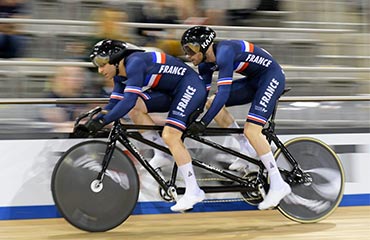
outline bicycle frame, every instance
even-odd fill
[[[171,155],[169,149],[154,142],[143,138],[138,131],[128,131],[131,130],[151,130],[162,131],[164,126],[131,125],[133,124],[126,125],[116,121],[111,129],[108,140],[106,153],[103,162],[103,167],[97,178],[102,179],[103,174],[109,165],[109,161],[117,141],[121,143],[137,160],[150,174],[166,193],[170,195],[175,189],[178,194],[184,194],[185,188],[176,188],[177,165],[174,163],[170,180],[167,182],[150,164],[140,152],[136,146],[130,140],[130,138],[134,139],[151,147],[157,149]],[[234,184],[227,186],[200,186],[207,193],[232,192],[245,192],[266,189],[266,180],[264,176],[264,167],[261,161],[247,156],[229,148],[223,146],[202,136],[186,134],[182,138],[189,138],[198,142],[204,144],[228,154],[243,159],[259,166],[259,170],[257,174],[256,180],[252,182],[239,176],[218,168],[192,157],[192,161],[193,165],[223,177],[234,182]],[[286,177],[290,181],[302,182],[303,173],[294,158],[284,146],[274,132],[274,119],[276,111],[275,110],[272,116],[268,123],[266,128],[263,129],[263,133],[271,144],[273,142],[282,152],[289,161],[293,168],[291,172],[285,171],[283,172]],[[244,129],[242,129],[207,128],[203,136],[213,136],[229,134],[242,134]]]
[[[80,143],[72,147],[60,158],[53,171],[51,188],[56,205],[63,215],[72,225],[87,231],[106,231],[119,225],[131,214],[138,200],[139,192],[138,166],[143,166],[146,175],[150,174],[159,186],[159,195],[166,201],[178,201],[177,194],[185,194],[185,188],[176,186],[178,168],[174,161],[172,171],[164,168],[163,175],[158,169],[154,169],[138,147],[137,142],[142,143],[150,148],[155,149],[171,154],[168,148],[145,138],[139,133],[143,130],[163,131],[164,126],[151,126],[124,124],[119,121],[115,121],[109,132],[108,140],[104,142],[94,140]],[[277,207],[280,212],[289,219],[302,223],[316,222],[330,215],[339,204],[343,196],[344,174],[340,160],[330,146],[314,138],[294,138],[283,144],[275,133],[275,121],[276,105],[273,114],[262,131],[268,142],[277,148],[274,156],[278,163],[279,170],[285,182],[290,185],[292,192],[281,201]],[[225,136],[229,134],[243,134],[243,129],[208,128],[201,135],[184,132],[182,140],[192,140],[188,146],[191,153],[193,165],[199,170],[204,170],[197,176],[204,176],[208,183],[199,184],[205,193],[219,193],[234,192],[239,193],[244,201],[252,205],[257,205],[264,199],[269,187],[267,179],[268,173],[260,160],[249,157],[234,150],[230,147],[225,147],[209,136]],[[226,153],[225,160],[231,156],[256,164],[259,168],[252,172],[242,172],[226,170],[224,160],[209,159],[209,156],[216,156],[215,152]],[[93,116],[99,112],[103,113],[102,108],[96,108],[78,117],[75,124],[74,133],[71,137],[87,137],[90,133],[84,124],[79,124],[80,120],[91,120]],[[103,211],[114,218],[106,223],[103,217],[104,212],[96,212],[96,208],[100,206],[103,198],[115,203],[114,208],[107,208]],[[132,181],[132,186],[128,190],[120,184],[127,180],[121,177],[118,183],[111,174],[111,170],[123,173]],[[87,169],[80,166],[81,153],[93,164],[100,163],[102,168]],[[92,201],[86,209],[86,217],[76,215],[76,211],[80,211],[81,205],[85,203],[87,198]],[[99,132],[96,137],[106,137],[107,130],[103,135]],[[75,196],[65,194],[71,188]],[[199,144],[207,145],[206,152],[202,147],[198,148]],[[328,170],[332,175],[334,179],[328,179],[327,174]],[[103,181],[105,175],[114,181]],[[333,186],[332,191],[327,191],[327,185]],[[125,148],[125,152],[118,148],[117,144]],[[109,169],[110,159],[115,159]],[[71,180],[76,182],[75,186],[71,187]],[[194,146],[197,151],[193,152],[190,146]],[[78,198],[82,201],[70,201]],[[107,191],[101,191],[105,186]],[[136,162],[136,169],[132,161]],[[126,203],[122,206],[123,199]]]

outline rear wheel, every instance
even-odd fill
[[[290,153],[298,163],[300,167],[309,180],[303,183],[295,183],[291,184],[292,192],[281,201],[278,207],[279,211],[285,216],[295,221],[303,223],[317,222],[329,216],[337,207],[342,199],[344,187],[344,173],[343,168],[339,159],[335,152],[327,145],[319,140],[312,138],[296,138],[289,141],[284,144]],[[279,148],[275,154],[275,158],[280,169],[291,171],[293,168]]]
[[[138,198],[139,190],[139,179],[135,168],[131,160],[124,154],[122,150],[116,147],[113,153],[112,158],[106,171],[103,180],[99,181],[97,177],[102,168],[102,162],[104,158],[107,144],[105,142],[93,140],[81,143],[74,146],[63,155],[55,166],[52,176],[51,188],[55,204],[60,212],[66,220],[74,226],[85,231],[96,232],[106,231],[119,225],[129,217],[135,206]]]

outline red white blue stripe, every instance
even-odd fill
[[[226,77],[228,78],[222,78],[218,79],[217,84],[217,86],[224,85],[228,85],[232,84],[232,78],[230,77]]]
[[[211,84],[207,84],[206,86],[206,90],[209,91],[211,90]]]
[[[124,91],[125,92],[134,93],[140,95],[143,99],[147,100],[151,98],[150,97],[148,94],[142,92],[142,88],[134,86],[127,86]]]
[[[172,125],[177,127],[183,130],[187,129],[186,128],[186,127],[185,123],[177,119],[171,118],[167,118],[166,120],[166,124]]]
[[[153,57],[153,62],[155,63],[164,64],[166,61],[166,57],[165,53],[158,52],[154,52],[152,53]]]
[[[152,52],[153,60],[154,63],[163,64],[165,64],[166,60],[166,56],[165,53],[156,52]],[[149,87],[153,87],[153,88],[157,86],[162,76],[162,74],[152,74],[149,79],[147,84]]]
[[[124,98],[123,94],[116,92],[112,92],[110,96],[110,99],[114,99],[121,100]]]
[[[265,123],[266,125],[267,119],[261,116],[251,113],[249,113],[247,117],[247,121],[248,120],[259,123],[264,125]]]
[[[125,90],[123,91],[125,92],[129,92],[138,94],[142,93],[142,89],[141,87],[131,86],[126,86]]]
[[[253,53],[254,51],[254,46],[253,44],[246,41],[240,41],[242,46],[242,52],[249,52]],[[242,72],[248,67],[249,63],[250,62],[241,62],[236,66],[235,71],[239,73],[240,72]]]

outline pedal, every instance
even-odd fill
[[[258,189],[263,199],[265,199],[266,195],[266,191],[264,189],[262,184],[258,184]]]
[[[173,200],[177,202],[178,200],[178,195],[175,187],[169,187],[168,192],[167,194],[172,197]]]

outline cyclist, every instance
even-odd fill
[[[274,207],[287,195],[291,192],[291,188],[282,178],[278,169],[269,144],[265,137],[262,133],[262,129],[272,112],[277,100],[284,90],[285,80],[285,76],[283,70],[274,58],[265,50],[249,42],[242,40],[226,40],[216,43],[214,40],[216,36],[216,32],[208,26],[195,26],[188,29],[183,33],[181,41],[184,52],[193,64],[198,67],[199,73],[208,84],[212,82],[212,76],[213,72],[218,71],[217,92],[207,111],[200,120],[193,123],[189,127],[189,131],[198,132],[203,132],[208,124],[211,122],[224,106],[229,106],[242,105],[251,102],[251,106],[244,127],[244,134],[256,151],[267,170],[270,180],[270,188],[265,198],[257,207],[262,210]],[[244,77],[233,81],[233,73],[235,72],[244,75]],[[220,122],[223,117],[228,118],[222,111],[218,117]]]
[[[98,42],[94,47],[90,57],[99,72],[107,78],[114,78],[114,86],[110,101],[104,108],[110,111],[104,115],[99,115],[85,124],[91,134],[95,133],[106,125],[122,117],[136,107],[147,108],[147,112],[158,111],[169,112],[162,134],[163,141],[167,144],[184,180],[186,189],[182,197],[170,210],[175,211],[184,211],[192,208],[197,203],[202,201],[205,197],[204,191],[200,189],[197,183],[191,161],[191,157],[181,138],[188,125],[189,115],[199,108],[203,108],[206,101],[206,88],[204,82],[192,68],[174,57],[158,52],[146,52],[134,45],[126,42],[108,39]],[[140,116],[135,116],[141,124],[154,125],[153,119],[142,111],[138,111]],[[146,100],[144,104],[142,98]]]

